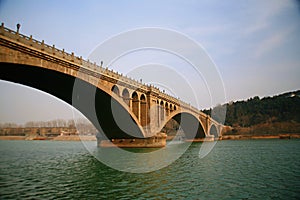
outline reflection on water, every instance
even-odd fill
[[[92,155],[106,165],[117,170],[126,172],[137,173],[146,173],[158,170],[165,167],[169,165],[175,161],[187,150],[191,143],[187,143],[169,144],[163,148],[127,148],[97,148],[95,143],[88,142],[84,142],[85,147],[87,148]]]
[[[299,198],[300,178],[300,140],[250,140],[248,141],[222,141],[218,142],[211,153],[203,159],[198,158],[200,143],[192,144],[186,153],[172,164],[160,170],[149,173],[135,174],[118,171],[108,167],[97,160],[85,149],[81,142],[27,141],[0,141],[0,195],[1,199],[64,198],[68,199],[81,198],[113,199],[117,198],[130,199],[256,199],[295,199]],[[146,162],[136,159],[129,160],[125,158],[115,157],[119,164],[129,163],[144,166],[152,163],[151,159]],[[147,149],[131,149],[137,156],[139,152],[147,152]],[[105,151],[109,153],[106,149],[101,149],[94,147],[94,151]],[[110,152],[110,156],[114,156],[114,153]]]

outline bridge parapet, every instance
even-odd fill
[[[4,23],[2,23],[0,29],[0,34],[9,38],[10,39],[14,40],[21,43],[32,47],[39,50],[47,52],[49,54],[55,55],[62,58],[74,63],[78,64],[82,64],[82,58],[80,57],[75,56],[74,53],[71,53],[71,54],[64,51],[64,49],[62,50],[56,48],[55,45],[51,46],[45,43],[44,44],[44,40],[40,41],[37,40],[32,37],[32,35],[30,35],[30,37],[27,36],[14,31],[5,27],[4,28]]]
[[[89,70],[96,72],[114,79],[117,81],[121,81],[125,83],[130,84],[136,87],[144,90],[147,91],[149,86],[148,86],[137,81],[131,78],[124,76],[121,74],[107,68],[104,68],[96,64],[95,62],[93,63],[88,60],[85,60],[80,56],[81,57],[75,56],[74,52],[70,53],[67,52],[63,49],[59,49],[54,46],[56,45],[49,45],[44,42],[44,40],[40,41],[37,40],[32,37],[32,35],[29,37],[12,30],[5,27],[4,28],[4,23],[2,23],[0,29],[0,35],[4,36],[9,39],[28,46],[41,51],[50,55],[67,61]]]

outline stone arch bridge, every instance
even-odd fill
[[[42,41],[38,41],[30,37],[21,34],[5,27],[3,23],[0,28],[0,61],[1,65],[0,72],[0,79],[29,86],[46,92],[68,103],[73,106],[86,116],[95,126],[99,130],[98,139],[101,140],[104,136],[111,140],[120,142],[129,140],[132,142],[137,140],[144,141],[145,145],[150,143],[148,138],[155,140],[167,122],[172,119],[176,120],[185,133],[185,137],[190,140],[208,138],[212,139],[220,137],[223,126],[207,115],[190,105],[162,92],[154,86],[143,84],[130,78],[108,69],[102,67],[69,53],[46,44]],[[159,143],[163,146],[166,143]]]

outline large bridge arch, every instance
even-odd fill
[[[187,111],[174,110],[174,111],[170,113],[170,115],[166,118],[158,129],[161,130],[162,130],[165,125],[172,119],[173,119],[180,125],[184,132],[185,133],[186,139],[203,138],[207,137],[206,136],[205,126],[203,124],[201,120],[199,120],[198,116],[197,116],[191,112]]]
[[[126,109],[126,104],[121,98],[117,98],[117,95],[111,89],[99,84],[96,86],[82,79],[77,78],[78,74],[70,71],[66,73],[63,73],[59,70],[48,69],[43,66],[36,66],[24,64],[1,62],[1,68],[0,79],[24,85],[43,91],[60,99],[79,110],[82,114],[88,118],[99,131],[105,133],[107,137],[111,139],[116,138],[122,138],[145,137],[144,132],[137,119],[130,110]],[[122,123],[121,129],[119,123],[116,119],[112,110],[115,110],[118,114],[118,118],[124,119],[128,123]],[[95,104],[94,105],[89,101],[87,97],[93,95]],[[78,89],[74,91],[74,83],[80,84]],[[113,103],[114,109],[111,109]],[[123,125],[127,124],[125,128]]]

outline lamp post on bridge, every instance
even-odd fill
[[[16,25],[17,29],[17,33],[19,33],[19,32],[21,25],[19,23]]]

